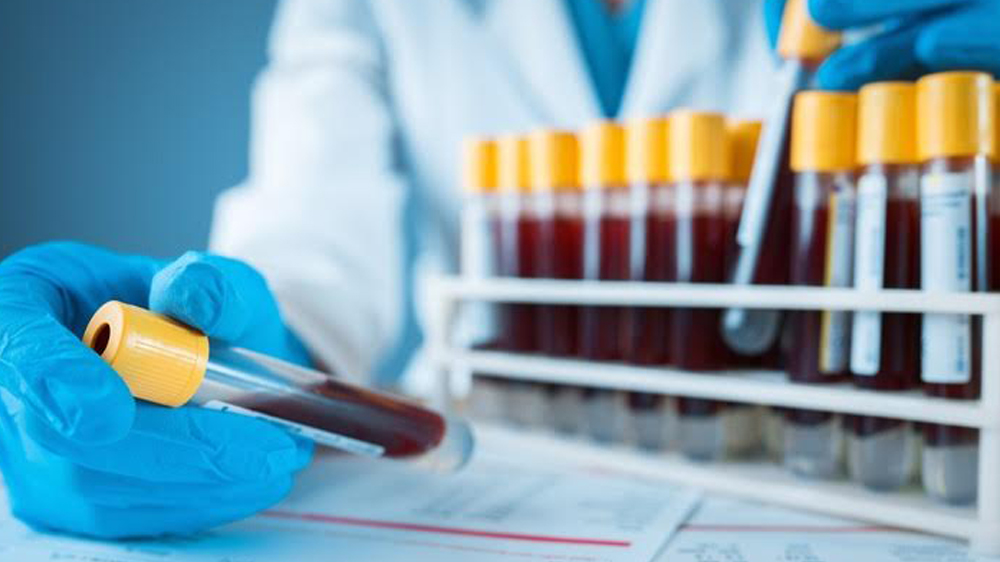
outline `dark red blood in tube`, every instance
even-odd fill
[[[675,257],[676,247],[676,217],[673,210],[661,209],[650,209],[645,218],[645,261],[643,269],[643,280],[657,282],[673,282],[677,280]],[[671,310],[667,308],[641,308],[634,311],[632,347],[629,358],[634,363],[646,365],[666,364],[669,360],[667,349]],[[655,193],[670,188],[660,185],[651,188],[651,193]]]
[[[692,216],[676,216],[676,252],[675,257],[677,281],[681,282],[700,283],[717,283],[723,281],[723,231],[722,216],[696,213]],[[701,309],[677,308],[671,314],[670,338],[667,346],[671,364],[686,370],[709,370],[721,368],[724,358],[724,347],[720,332],[720,312],[716,309]]]
[[[445,432],[445,421],[440,415],[415,404],[398,399],[390,400],[376,393],[332,380],[304,390],[332,400],[310,400],[304,397],[286,396],[249,397],[243,400],[233,400],[236,405],[279,418],[384,447],[386,456],[396,458],[418,456],[435,448],[441,441]]]
[[[628,339],[627,318],[626,308],[618,306],[592,306],[584,308],[581,338],[581,354],[588,359],[604,361],[622,360]],[[602,280],[626,281],[630,279],[629,252],[631,220],[626,216],[602,216],[600,220],[599,233],[599,256],[598,278]]]
[[[540,265],[541,221],[536,217],[523,214],[512,221],[508,221],[504,228],[513,228],[513,235],[508,238],[503,232],[504,240],[512,241],[516,251],[505,251],[500,275],[523,278],[535,278],[541,275]],[[538,323],[539,305],[520,303],[511,303],[501,307],[501,346],[505,349],[518,352],[534,352],[540,349],[538,338],[539,322]]]
[[[545,235],[542,244],[544,253],[543,276],[548,278],[563,279],[581,279],[583,274],[583,238],[584,224],[581,216],[561,216],[557,214],[543,225]],[[580,307],[572,305],[543,305],[539,313],[541,349],[544,353],[557,356],[576,356],[579,352],[579,319]]]

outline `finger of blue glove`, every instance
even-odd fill
[[[764,19],[769,43],[773,49],[776,47],[786,0],[765,0],[764,7]]]
[[[12,495],[12,510],[14,515],[36,528],[65,532],[104,539],[116,539],[150,537],[193,533],[248,517],[277,503],[287,495],[293,482],[289,476],[271,481],[258,483],[254,486],[219,494],[220,500],[211,505],[161,505],[148,501],[125,506],[107,506],[93,503],[73,488],[54,488],[45,500],[34,498],[28,500]]]
[[[14,254],[0,263],[0,279],[12,277],[26,282],[23,296],[33,298],[57,320],[77,336],[81,336],[92,314],[107,301],[113,299],[145,307],[148,300],[149,287],[153,274],[163,266],[162,262],[148,257],[118,254],[104,249],[73,242],[52,242],[29,247]]]
[[[808,0],[808,7],[811,17],[820,25],[828,29],[839,30],[879,23],[889,19],[905,18],[970,3],[970,0]]]
[[[922,30],[916,26],[905,26],[878,35],[859,43],[844,46],[830,55],[817,71],[816,78],[821,88],[836,90],[854,90],[869,82],[887,80],[916,78],[922,73],[922,66],[915,53],[915,45]]]
[[[74,463],[91,469],[127,477],[166,483],[256,482],[269,480],[298,471],[307,465],[312,456],[312,441],[297,438],[277,426],[261,420],[189,406],[173,409],[140,402],[137,406],[132,431],[119,441],[101,446],[81,446],[33,424],[29,416],[27,426],[29,435],[44,448]]]
[[[933,71],[960,69],[972,69],[990,72],[995,76],[1000,76],[1000,0],[973,4],[958,10],[944,14],[923,26],[916,44],[916,56],[927,69]]]
[[[150,307],[202,331],[213,338],[304,365],[309,365],[309,357],[305,348],[283,323],[276,303],[264,279],[255,269],[240,261],[200,252],[188,252],[161,270],[153,279],[150,294]]]
[[[11,273],[0,276],[0,385],[22,402],[29,411],[46,426],[66,439],[83,444],[96,444],[113,442],[125,436],[132,425],[135,403],[126,386],[115,372],[54,317],[54,312],[37,295],[52,288],[44,286],[47,282],[31,276]]]

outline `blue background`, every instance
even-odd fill
[[[0,257],[28,244],[50,239],[76,239],[131,252],[168,256],[206,244],[214,197],[221,190],[240,182],[246,175],[250,89],[265,60],[266,41],[274,0],[0,0]]]

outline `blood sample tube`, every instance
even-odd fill
[[[852,283],[854,214],[855,206],[854,180],[856,131],[856,95],[851,93],[808,91],[796,95],[792,116],[791,167],[795,174],[795,200],[792,219],[791,284],[798,285],[849,287]],[[786,364],[788,376],[793,382],[821,384],[842,381],[848,373],[851,321],[849,313],[840,311],[795,311],[788,315],[790,343]],[[793,410],[786,411],[784,462],[787,468],[800,475],[821,478],[833,478],[840,470],[841,433],[834,415],[828,412]]]
[[[667,121],[665,117],[634,120],[627,125],[627,173],[632,202],[630,248],[631,280],[666,281],[671,277],[667,273],[669,258],[674,249],[673,242],[664,229],[666,220],[673,221],[672,204],[666,192],[667,156]],[[671,439],[671,429],[668,422],[672,402],[666,395],[649,393],[630,393],[627,398],[633,436],[638,447],[648,450],[661,450],[667,448]],[[666,363],[666,336],[669,318],[669,308],[629,308],[629,320],[631,335],[626,352],[628,361],[636,364],[653,365]]]
[[[840,45],[840,34],[821,28],[810,17],[806,0],[786,0],[776,49],[782,62],[775,80],[775,88],[766,117],[738,233],[739,255],[730,280],[733,284],[786,284],[789,278],[788,262],[785,250],[789,234],[793,191],[786,165],[788,116],[794,93],[808,86],[816,67]],[[728,309],[724,316],[724,336],[731,347],[749,355],[766,353],[778,346],[782,331],[781,315],[778,311],[762,309]]]
[[[916,149],[916,87],[909,82],[885,82],[866,85],[859,91],[857,157],[860,168],[857,189],[854,267],[854,287],[861,290],[919,289],[919,168]],[[882,391],[899,391],[914,387],[919,369],[920,315],[864,311],[853,314],[850,368],[855,386]],[[848,468],[852,478],[873,489],[894,489],[905,485],[911,477],[914,441],[911,425],[901,420],[867,416],[845,416],[844,423],[848,437]]]
[[[533,190],[531,173],[530,142],[527,136],[507,135],[498,140],[498,181],[500,193],[500,275],[522,278],[537,278],[540,274],[540,245],[541,220],[539,216],[539,200]],[[509,303],[500,308],[500,333],[499,342],[502,349],[522,353],[539,352],[539,305],[523,303]],[[508,399],[507,413],[509,421],[519,426],[540,427],[545,423],[545,390],[543,385],[532,381],[508,380],[505,394]]]
[[[753,120],[732,119],[727,121],[726,126],[727,137],[730,144],[731,161],[729,182],[724,190],[723,213],[725,222],[726,268],[727,279],[733,272],[738,255],[738,246],[736,237],[747,189],[753,166],[754,158],[762,126],[761,121]]]
[[[626,176],[625,129],[613,122],[599,122],[586,127],[582,134],[582,153],[581,170],[585,193],[584,248],[584,279],[627,281],[631,275],[629,259],[631,217],[631,201]],[[622,361],[628,339],[626,310],[619,306],[586,306],[581,309],[580,354],[586,359],[600,361]],[[588,434],[597,441],[621,441],[625,440],[626,416],[625,396],[623,392],[607,389],[587,388],[585,397]]]
[[[539,273],[541,277],[557,279],[582,279],[583,272],[583,193],[579,178],[578,142],[574,133],[565,131],[545,130],[534,133],[531,138],[534,184],[538,203],[537,208],[541,224]],[[568,305],[546,305],[539,309],[540,322],[539,339],[542,352],[554,356],[578,356],[579,307]]]
[[[676,280],[685,283],[721,283],[724,279],[724,245],[723,195],[729,172],[729,149],[723,117],[719,114],[680,110],[669,115],[669,188],[674,194],[675,243],[673,255]],[[720,332],[720,312],[715,309],[676,308],[671,312],[667,346],[670,363],[679,368],[694,371],[714,370],[723,366],[725,349]],[[679,418],[678,437],[680,450],[689,457],[701,460],[719,459],[725,452],[725,434],[721,412],[723,404],[717,401],[683,398],[678,400]]]
[[[323,445],[356,454],[412,461],[417,467],[445,471],[460,468],[471,455],[474,443],[470,428],[464,421],[449,418],[402,398],[364,388],[265,355],[212,342],[202,334],[168,318],[131,305],[110,300],[93,315],[84,334],[84,342],[116,370],[136,398],[171,407],[191,404],[266,420]]]
[[[464,143],[462,181],[465,193],[462,206],[460,271],[465,279],[481,279],[495,276],[498,272],[500,207],[497,192],[497,146],[494,140],[486,138],[470,138]],[[463,343],[477,348],[488,349],[497,347],[497,324],[496,305],[490,303],[474,302],[465,304],[460,324]],[[503,380],[493,377],[477,376],[472,378],[472,386],[468,400],[471,413],[479,419],[501,420],[505,405]]]
[[[726,279],[735,279],[740,252],[738,233],[748,186],[752,173],[762,127],[761,121],[742,119],[727,120],[727,132],[732,152],[731,178],[725,192],[724,205],[726,252]],[[724,330],[723,337],[732,353],[732,367],[780,369],[782,361],[780,343],[777,338],[765,351],[748,352],[736,348],[726,339]],[[792,186],[791,175],[782,172],[779,176],[779,183],[776,187],[774,214],[785,219],[775,218],[773,222],[784,224],[767,227],[776,239],[787,239],[790,214]],[[769,279],[760,278],[759,282],[774,283],[787,278],[787,263],[781,263],[776,270],[768,270]],[[766,260],[770,263],[782,253],[768,251]]]
[[[737,260],[738,248],[736,237],[747,187],[751,174],[756,150],[762,125],[758,120],[734,120],[726,121],[726,133],[730,148],[730,175],[724,191],[723,205],[725,262],[724,278],[731,278]],[[723,412],[727,454],[730,458],[748,456],[759,452],[762,445],[762,409],[754,405],[738,403],[727,403]],[[726,346],[726,366],[732,368],[761,367],[768,354],[755,356],[742,355]],[[773,346],[772,356],[778,351],[777,346]]]
[[[464,146],[463,171],[463,184],[465,191],[462,207],[461,224],[461,245],[460,270],[463,277],[469,279],[482,279],[495,276],[499,265],[497,255],[499,245],[495,235],[499,227],[500,214],[497,196],[497,148],[494,140],[481,138],[467,139]],[[497,329],[494,309],[485,303],[474,303],[469,305],[463,319],[467,325],[469,344],[478,347],[494,347],[496,343]]]
[[[993,84],[989,74],[973,72],[946,72],[926,76],[917,82],[918,150],[922,164],[920,184],[921,224],[921,284],[923,289],[936,292],[981,291],[986,289],[988,240],[986,229],[986,200],[990,185],[990,158],[995,157]],[[978,398],[980,389],[981,323],[979,318],[965,315],[925,314],[922,327],[921,376],[926,394],[943,398],[965,400]],[[924,441],[922,479],[927,493],[933,498],[950,503],[967,503],[975,500],[977,488],[978,433],[975,429],[924,423]]]
[[[627,174],[631,192],[633,221],[630,251],[631,279],[663,282],[676,280],[672,256],[674,251],[674,209],[672,193],[667,187],[667,172],[668,120],[664,117],[634,120],[627,126]],[[634,309],[630,317],[632,338],[628,350],[628,361],[642,365],[657,365],[667,363],[666,335],[669,322],[669,308],[642,308]]]
[[[540,277],[556,279],[581,279],[583,275],[583,192],[579,177],[578,140],[571,131],[541,130],[531,136],[533,183],[535,188],[541,227],[540,248],[541,252]],[[579,305],[542,305],[539,310],[540,344],[542,352],[549,355],[565,357],[577,356],[579,352]],[[582,389],[576,386],[547,384],[549,425],[559,433],[573,434],[582,430],[583,414]]]

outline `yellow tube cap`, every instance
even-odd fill
[[[517,135],[502,136],[498,141],[498,183],[500,191],[516,193],[528,193],[532,191],[531,175],[530,143],[527,136]]]
[[[828,172],[852,170],[856,165],[857,95],[852,93],[819,91],[807,91],[796,94],[792,117],[790,165],[795,172],[807,171]]]
[[[635,120],[627,124],[627,174],[629,182],[660,183],[667,181],[668,173],[668,160],[667,156],[668,136],[668,119],[664,117],[656,117]]]
[[[580,189],[579,166],[579,151],[577,138],[574,133],[568,131],[554,130],[541,130],[531,134],[531,156],[533,177],[532,184],[539,190],[576,191]]]
[[[668,148],[668,181],[685,181],[726,180],[730,175],[730,149],[727,137],[724,118],[721,114],[688,110],[679,110],[670,114],[668,122],[668,136],[670,141]]]
[[[939,157],[985,155],[996,158],[996,110],[993,90],[994,86],[990,75],[982,72],[956,71],[932,74],[921,78],[917,83],[918,141],[918,152],[921,160]]]
[[[795,59],[815,63],[822,60],[840,45],[841,37],[840,33],[828,30],[816,24],[809,14],[806,0],[787,0],[782,17],[780,32],[778,40],[778,52],[781,57],[787,59]]]
[[[200,333],[166,317],[141,308],[110,300],[95,312],[86,329],[83,339],[84,343],[96,352],[119,374],[135,397],[166,406],[175,407],[185,404],[196,392],[203,380],[209,353],[208,338]]]
[[[753,120],[731,120],[726,123],[726,129],[731,154],[730,177],[732,181],[740,183],[748,183],[751,176],[758,142],[762,127],[761,121]]]
[[[486,138],[468,138],[463,144],[463,186],[468,193],[494,193],[497,189],[497,146],[494,140]]]
[[[994,113],[995,127],[994,125],[995,133],[994,144],[995,150],[994,159],[1000,164],[1000,82],[997,82],[994,86]]]
[[[870,84],[861,88],[858,95],[858,123],[857,158],[859,164],[905,164],[917,162],[917,135],[916,86],[908,82],[880,82]]]
[[[626,185],[627,179],[626,175],[625,148],[626,137],[624,127],[616,123],[608,121],[602,121],[590,125],[585,128],[582,135],[582,150],[581,173],[583,183],[588,186],[607,187],[618,187]]]

